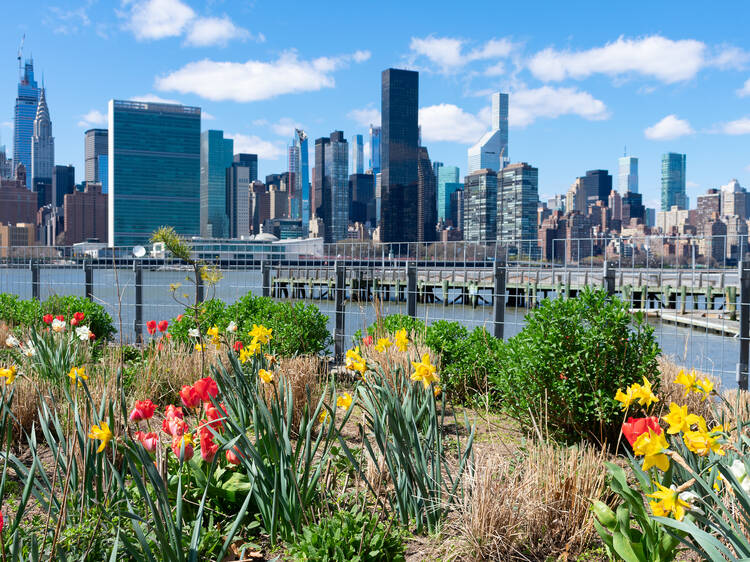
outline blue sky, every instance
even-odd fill
[[[688,192],[694,205],[696,195],[735,178],[750,187],[750,45],[747,38],[748,2],[720,3],[708,9],[705,2],[428,2],[308,2],[157,0],[88,0],[3,2],[0,40],[0,135],[12,151],[12,119],[17,79],[16,52],[22,35],[26,33],[25,56],[33,55],[38,76],[44,75],[56,142],[57,164],[75,164],[79,182],[83,174],[83,130],[104,125],[108,99],[164,99],[204,108],[203,129],[221,129],[235,138],[236,151],[259,152],[259,175],[286,170],[284,151],[294,126],[302,125],[313,139],[340,128],[350,140],[380,114],[380,71],[391,66],[420,70],[420,121],[431,158],[466,169],[466,149],[489,127],[489,95],[494,90],[510,91],[510,159],[538,166],[541,197],[564,191],[588,169],[604,168],[614,172],[624,148],[640,159],[640,184],[645,200],[653,206],[659,197],[661,153],[671,151],[687,153]]]

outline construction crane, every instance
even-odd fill
[[[22,55],[22,52],[25,40],[25,34],[23,34],[21,42],[18,51],[17,55],[19,75],[19,81],[23,79]]]

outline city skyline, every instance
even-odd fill
[[[623,144],[639,161],[640,190],[647,205],[659,207],[661,155],[668,152],[688,154],[687,196],[694,202],[697,195],[737,177],[743,185],[750,184],[749,160],[742,152],[743,132],[750,132],[745,106],[748,55],[743,41],[724,38],[740,36],[741,13],[730,21],[718,15],[678,24],[667,17],[671,5],[634,4],[626,10],[607,10],[629,34],[603,29],[570,34],[571,24],[582,13],[549,7],[547,19],[522,21],[506,33],[479,33],[468,39],[459,30],[470,15],[455,9],[444,22],[420,21],[410,28],[395,26],[389,46],[374,48],[358,43],[345,24],[352,16],[337,15],[326,24],[342,31],[335,41],[311,35],[322,15],[305,6],[283,24],[294,41],[277,43],[268,30],[278,22],[278,14],[268,6],[236,8],[227,4],[202,8],[193,2],[135,1],[120,5],[70,2],[53,10],[48,4],[28,8],[12,5],[5,8],[6,24],[0,43],[0,102],[1,142],[12,152],[13,108],[17,85],[17,62],[14,57],[22,34],[27,33],[24,57],[34,55],[37,81],[44,75],[55,130],[57,163],[76,165],[79,182],[84,168],[83,130],[102,127],[108,99],[159,97],[202,108],[209,114],[200,128],[225,130],[240,151],[259,153],[260,176],[285,169],[286,146],[296,124],[316,138],[334,130],[343,130],[347,138],[368,133],[369,123],[377,124],[380,69],[390,67],[420,69],[420,109],[424,143],[433,159],[465,169],[466,150],[488,130],[490,92],[509,91],[512,162],[528,161],[539,169],[540,199],[562,192],[585,170],[602,168],[615,175]],[[221,63],[237,78],[233,93],[220,84],[211,92],[187,83],[188,75],[204,65]],[[155,4],[167,11],[182,6],[183,20],[172,18],[159,30],[142,19]],[[88,60],[101,78],[81,89],[77,62]],[[310,85],[273,82],[272,72],[284,67],[292,78],[306,71]],[[252,94],[241,94],[252,66],[268,82]],[[638,16],[647,6],[652,24]],[[521,9],[509,6],[508,17]],[[371,26],[384,21],[376,14]]]

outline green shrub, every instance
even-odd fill
[[[258,297],[249,293],[229,306],[219,299],[208,300],[201,304],[199,312],[200,331],[205,334],[207,329],[215,325],[219,327],[222,334],[232,320],[238,327],[237,338],[247,345],[251,339],[248,334],[254,324],[262,324],[274,331],[271,346],[272,351],[282,356],[290,356],[321,353],[330,345],[332,339],[327,327],[327,317],[313,304],[278,302],[266,297]],[[189,345],[188,330],[195,327],[193,318],[186,313],[180,320],[173,319],[170,324],[170,333],[178,341]]]
[[[77,312],[82,312],[86,315],[83,324],[88,326],[98,340],[110,340],[116,331],[112,319],[103,306],[83,297],[75,296],[62,296],[54,295],[41,303],[34,299],[24,300],[15,295],[3,293],[0,297],[0,319],[12,326],[38,326],[42,324],[42,318],[45,314],[62,315],[68,320]]]
[[[405,560],[403,543],[399,533],[392,527],[387,527],[371,514],[366,514],[358,509],[354,511],[338,511],[314,524],[306,526],[295,544],[289,545],[288,552],[296,560],[323,560],[341,562],[355,561],[360,562],[385,562]]]
[[[609,298],[604,290],[587,289],[574,299],[544,299],[539,309],[526,316],[527,325],[519,334],[498,347],[499,370],[490,375],[490,381],[497,393],[502,407],[530,431],[534,427],[548,430],[553,436],[569,440],[579,439],[583,436],[597,441],[613,443],[617,438],[623,414],[614,398],[616,391],[646,377],[657,387],[660,381],[657,360],[660,350],[653,334],[653,328],[644,323],[640,315],[634,318],[630,315],[627,304],[616,298]]]

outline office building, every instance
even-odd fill
[[[31,189],[32,165],[31,148],[34,131],[34,122],[36,117],[40,91],[34,77],[33,59],[27,59],[24,65],[23,74],[19,82],[15,107],[14,122],[14,148],[13,152],[14,166],[22,163],[26,172],[26,187]]]
[[[108,230],[110,246],[130,246],[147,243],[154,231],[163,225],[170,225],[180,234],[187,237],[198,236],[200,232],[200,178],[201,108],[171,104],[131,101],[109,100],[109,163]]]
[[[377,175],[381,170],[381,127],[370,124],[370,158],[369,167],[374,175]]]
[[[33,127],[33,133],[31,145],[32,175],[32,190],[38,193],[38,203],[40,207],[51,202],[52,198],[52,180],[54,164],[54,140],[50,116],[46,100],[45,89],[42,88]]]
[[[620,221],[622,218],[622,198],[617,190],[612,190],[609,197],[607,206],[610,210],[611,218]]]
[[[358,134],[354,136],[353,154],[352,157],[352,162],[354,169],[353,174],[364,174],[364,154],[363,135]]]
[[[19,256],[28,257],[28,254],[22,248],[36,246],[36,223],[30,222],[28,223],[0,224],[0,258],[5,258]]]
[[[538,185],[538,169],[526,163],[516,163],[505,167],[498,176],[497,197],[497,241],[512,242],[517,243],[517,247],[525,252],[529,246],[528,241],[537,241],[537,210],[539,202]]]
[[[635,219],[639,223],[645,223],[645,208],[642,202],[642,193],[627,192],[622,195],[622,225],[630,225],[632,220]]]
[[[329,243],[346,239],[349,219],[349,201],[348,154],[349,148],[342,131],[333,131],[329,137],[329,141],[325,146],[325,155],[322,172],[318,169],[318,174],[322,175],[322,210],[320,216],[325,224],[324,242]]]
[[[35,223],[38,207],[37,194],[27,189],[27,177],[25,167],[21,162],[17,165],[14,179],[4,179],[0,178],[0,223],[6,224],[29,223]]]
[[[64,196],[64,237],[66,246],[95,239],[102,243],[108,240],[107,195],[102,193],[100,183],[86,182],[83,192],[77,190]]]
[[[14,168],[12,159],[7,157],[6,149],[5,145],[0,145],[0,179],[11,179],[13,175]]]
[[[302,219],[303,229],[308,227],[310,213],[310,196],[307,134],[299,129],[295,129],[295,134],[292,143],[288,148],[288,160],[290,195],[290,217]]]
[[[64,198],[66,194],[71,194],[75,189],[75,168],[71,165],[66,166],[56,165],[54,168],[54,173],[52,179],[52,204],[56,207],[62,207],[64,204]]]
[[[450,220],[454,228],[461,230],[463,229],[465,212],[464,214],[464,184],[460,184],[461,188],[457,189],[450,194]]]
[[[740,185],[737,179],[733,179],[727,184],[721,186],[721,217],[737,216],[744,220],[748,218],[748,206],[750,203],[750,196],[745,188]]]
[[[272,218],[267,220],[263,224],[263,233],[275,236],[278,240],[298,239],[303,237],[301,219],[283,218]]]
[[[417,240],[418,226],[418,85],[419,77],[418,72],[398,69],[388,69],[382,72],[381,107],[382,122],[381,139],[381,182],[382,196],[380,226],[380,241],[385,242],[405,242]]]
[[[483,169],[474,172],[465,177],[464,186],[464,202],[465,208],[463,220],[463,234],[464,240],[472,242],[488,242],[496,240],[497,232],[496,228],[498,211],[497,196],[497,173],[490,169]]]
[[[84,182],[98,182],[104,184],[105,170],[100,170],[100,156],[107,156],[108,150],[108,129],[90,129],[85,132],[85,165]]]
[[[233,162],[233,140],[224,138],[223,130],[209,130],[201,133],[200,140],[200,214],[201,236],[205,238],[229,238],[229,228],[228,217],[226,213],[227,204],[226,199],[226,172]]]
[[[256,180],[251,182],[250,187],[250,223],[253,234],[259,234],[265,221],[270,218],[270,195],[264,183]]]
[[[226,169],[226,212],[230,238],[237,238],[248,235],[250,231],[250,184],[254,179],[251,174],[255,171],[257,176],[257,154],[234,154],[232,164]]]
[[[420,145],[418,155],[418,223],[417,240],[421,242],[428,242],[436,240],[436,228],[438,221],[437,214],[436,179],[433,167],[430,160],[427,148]]]
[[[504,93],[497,92],[492,95],[492,117],[491,130],[483,135],[477,143],[468,149],[468,170],[469,174],[481,169],[491,169],[499,173],[509,162],[508,147],[508,117],[509,95]]]
[[[98,164],[97,171],[100,179],[94,183],[100,183],[102,186],[102,193],[107,194],[108,192],[108,181],[109,177],[108,170],[108,154],[102,154],[97,157]]]
[[[433,172],[437,182],[437,180],[439,176],[439,170],[444,166],[444,162],[434,161],[432,164],[433,168]]]
[[[315,140],[315,165],[313,169],[312,192],[311,192],[313,207],[311,207],[315,216],[322,219],[323,213],[323,181],[326,155],[326,151],[329,149],[330,141],[330,137],[322,137]]]
[[[638,158],[629,156],[625,156],[618,159],[618,189],[621,194],[629,191],[633,193],[638,193]]]
[[[437,174],[437,217],[438,221],[448,221],[450,213],[450,196],[452,192],[460,186],[459,168],[456,166],[445,166],[441,165],[438,169]]]
[[[612,187],[612,177],[607,170],[600,170],[591,170],[587,171],[585,176],[581,177],[582,184],[585,194],[586,206],[585,208],[596,203],[596,201],[602,201],[606,206]]]
[[[373,203],[375,199],[375,176],[369,173],[367,174],[352,174],[349,178],[349,222],[370,223],[374,223],[374,208]],[[372,210],[368,209],[372,206]]]
[[[667,153],[662,156],[661,179],[661,211],[669,211],[674,205],[681,209],[687,209],[686,181],[686,154]]]

